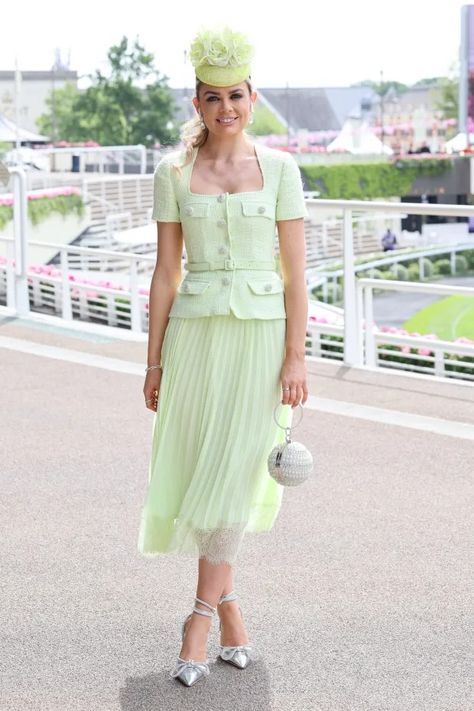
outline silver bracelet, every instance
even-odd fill
[[[152,365],[145,368],[145,372],[147,372],[154,369],[161,369],[164,367],[160,364],[154,364],[156,365]]]

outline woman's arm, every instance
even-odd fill
[[[282,404],[290,404],[294,407],[300,403],[304,404],[308,396],[306,380],[305,349],[308,315],[308,301],[305,274],[306,261],[305,250],[304,217],[290,220],[282,220],[277,222],[282,277],[284,282],[286,319],[286,352],[281,374],[282,388],[290,387],[290,391],[283,391]]]
[[[149,297],[149,315],[147,365],[160,364],[162,343],[169,318],[169,314],[177,289],[182,277],[183,236],[181,222],[157,222],[157,259],[151,282]],[[158,393],[161,380],[161,370],[155,369],[147,372],[143,390],[146,398],[152,400],[146,407],[156,411],[156,404],[154,396],[154,390]]]

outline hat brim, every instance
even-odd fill
[[[235,66],[228,66],[222,67],[215,65],[209,65],[205,64],[196,68],[195,72],[198,79],[203,82],[210,85],[222,87],[230,86],[242,82],[250,76],[251,69],[250,64]]]

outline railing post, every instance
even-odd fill
[[[27,204],[26,175],[23,169],[18,167],[14,167],[9,170],[13,177],[13,192],[14,206],[13,204],[15,259],[14,275],[15,291],[15,308],[18,316],[25,316],[29,314],[29,298],[27,276],[27,246],[28,242],[27,233]]]
[[[376,347],[373,329],[374,329],[373,306],[373,297],[372,286],[364,285],[365,338],[365,364],[370,367],[375,367],[376,363]]]
[[[9,308],[16,309],[15,294],[15,283],[14,252],[14,242],[8,242],[6,253],[7,257],[6,270],[6,281],[7,305]]]
[[[355,284],[354,261],[352,219],[352,210],[345,208],[343,211],[343,247],[344,253],[343,257],[344,271],[344,364],[353,366],[362,365],[359,361],[359,354],[356,311],[356,289]]]
[[[88,192],[88,185],[87,181],[84,176],[83,178],[82,176],[82,198],[84,203],[88,202],[89,197]]]
[[[361,366],[365,363],[364,356],[364,319],[363,296],[363,289],[361,284],[356,279],[356,292],[357,296],[356,305],[357,322],[358,340],[359,353],[358,357],[358,361]]]
[[[68,269],[67,250],[66,246],[60,249],[60,258],[62,282],[62,319],[72,321],[72,309],[71,298]]]
[[[137,259],[132,257],[130,264],[130,296],[131,318],[131,327],[132,331],[141,331],[141,325],[140,308],[138,288],[138,280]]]
[[[455,251],[451,251],[450,256],[451,270],[451,274],[454,275],[455,275],[456,271],[456,255]]]
[[[328,303],[328,287],[327,289],[328,281],[326,276],[322,284],[322,298],[324,303]]]
[[[141,174],[145,174],[146,173],[147,163],[147,159],[146,146],[141,144],[140,145],[140,170]]]
[[[445,377],[444,350],[434,347],[434,375],[440,377]]]
[[[310,351],[310,355],[316,357],[321,357],[322,353],[321,346],[321,334],[314,326],[310,326],[308,331],[310,338],[310,345],[309,349]]]

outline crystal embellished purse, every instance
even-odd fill
[[[313,458],[310,452],[303,443],[291,441],[290,434],[291,430],[298,425],[287,427],[281,426],[276,418],[276,410],[282,403],[278,403],[274,409],[273,416],[277,425],[286,431],[285,438],[285,442],[277,445],[273,448],[268,457],[267,462],[269,474],[280,484],[286,486],[295,486],[304,482],[313,471]],[[300,403],[301,413],[301,418],[297,424],[300,424],[303,416],[303,408]]]

